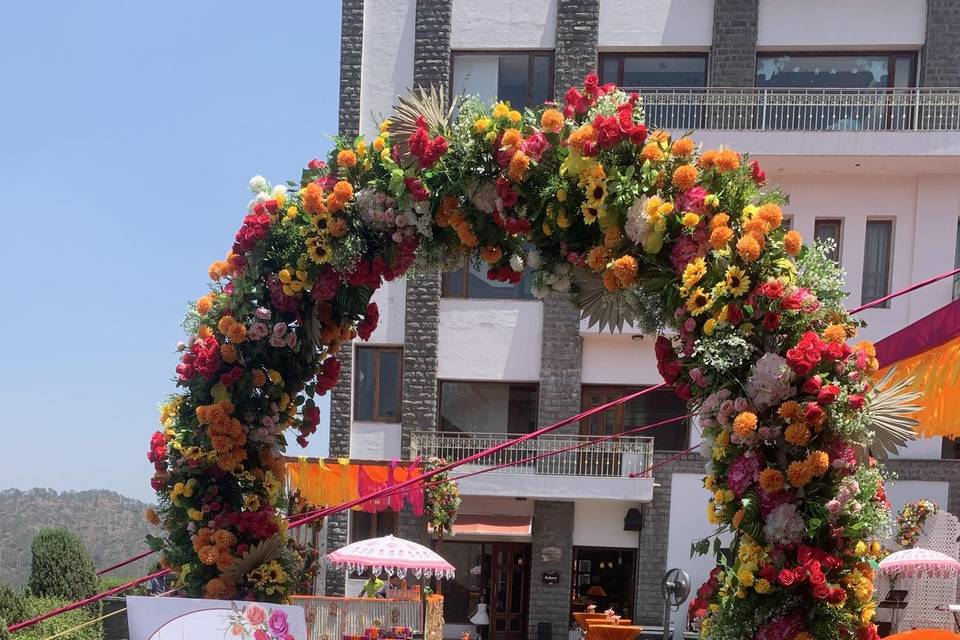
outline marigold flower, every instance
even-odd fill
[[[238,357],[236,347],[230,343],[225,343],[220,346],[220,354],[223,361],[227,363],[233,363],[237,361]]]
[[[335,217],[330,222],[328,228],[331,237],[338,238],[345,236],[348,230],[348,226],[346,220],[339,217]]]
[[[523,137],[520,131],[514,128],[508,128],[503,133],[501,140],[501,146],[505,148],[517,146],[523,141]]]
[[[712,248],[716,250],[724,248],[731,240],[734,234],[733,230],[725,226],[718,226],[712,230],[709,240]]]
[[[771,230],[779,228],[783,221],[783,214],[781,209],[776,203],[767,203],[761,206],[757,214],[757,218],[764,220],[769,226]]]
[[[222,578],[214,578],[207,582],[203,589],[205,597],[211,599],[229,599],[235,595],[236,589],[234,585]]]
[[[702,169],[706,170],[714,166],[719,155],[719,151],[715,150],[706,150],[701,154],[699,162]]]
[[[758,259],[761,253],[761,247],[755,236],[749,234],[744,236],[738,241],[736,247],[739,255],[745,262],[752,262]]]
[[[683,214],[681,220],[681,224],[688,228],[694,228],[699,224],[700,220],[700,216],[695,213],[691,212],[687,212]]]
[[[823,333],[823,336],[826,341],[831,342],[840,343],[845,341],[847,337],[846,329],[844,325],[834,323],[827,326]]]
[[[595,131],[592,125],[588,124],[583,124],[571,133],[568,138],[568,143],[572,148],[581,149],[584,143],[595,139]]]
[[[209,326],[204,325],[198,328],[197,334],[197,338],[202,340],[211,337],[213,333]]]
[[[674,141],[671,147],[671,152],[677,156],[688,156],[693,153],[695,146],[694,141],[687,137],[685,137],[678,140]]]
[[[341,167],[350,168],[354,167],[357,163],[357,157],[353,150],[349,149],[343,149],[338,152],[337,157],[337,165]]]
[[[752,235],[762,237],[770,232],[770,227],[768,222],[758,217],[752,217],[743,223],[743,228],[746,233]]]
[[[660,147],[656,142],[648,142],[643,148],[640,155],[642,160],[653,162],[658,162],[662,160],[664,156],[663,152]]]
[[[617,279],[622,288],[627,288],[633,285],[636,281],[638,270],[638,264],[636,258],[630,255],[625,255],[613,261],[610,270]]]
[[[730,216],[726,213],[718,213],[712,217],[708,223],[708,227],[711,231],[717,228],[724,227],[729,225]]]
[[[787,475],[788,479],[791,485],[797,488],[801,488],[811,481],[811,474],[805,462],[793,462],[788,466]]]
[[[759,473],[759,482],[761,487],[765,492],[774,493],[783,489],[784,485],[784,477],[782,472],[776,469],[770,468],[766,468]]]
[[[784,432],[784,436],[787,442],[796,446],[804,446],[809,442],[811,435],[809,428],[803,422],[796,422],[789,425]]]
[[[251,379],[253,386],[257,388],[261,387],[267,382],[267,378],[266,374],[262,370],[258,369],[254,369],[251,373]]]
[[[152,506],[146,510],[145,515],[147,522],[155,526],[160,524],[160,519],[156,511]]]
[[[318,184],[311,182],[301,194],[303,207],[307,212],[316,215],[326,211],[326,206],[323,191]]]
[[[216,260],[208,267],[208,275],[210,279],[215,281],[219,280],[225,276],[230,265],[226,261],[220,260]]]
[[[212,307],[212,294],[208,294],[197,300],[196,306],[197,312],[201,315],[205,315],[211,311]]]
[[[783,241],[784,251],[791,256],[795,256],[799,254],[801,249],[802,249],[803,243],[802,237],[800,233],[794,230],[791,230],[784,234]]]
[[[586,261],[587,266],[594,271],[599,272],[605,269],[610,257],[610,252],[603,246],[594,246],[587,252]]]
[[[718,171],[722,173],[736,170],[740,165],[740,157],[735,151],[728,149],[723,149],[718,154],[715,161],[715,165]]]
[[[810,470],[813,475],[818,477],[823,475],[830,469],[830,464],[829,455],[824,451],[818,451],[810,452],[807,461]]]
[[[604,232],[604,246],[608,248],[615,248],[621,245],[623,241],[623,237],[619,225],[612,225]]]
[[[614,273],[609,270],[603,274],[602,279],[603,283],[605,287],[608,291],[612,292],[616,291],[620,289],[620,284]]]
[[[546,131],[553,133],[557,133],[563,128],[565,121],[563,113],[556,109],[550,108],[545,110],[541,116],[541,127]]]
[[[531,161],[529,157],[523,151],[517,151],[512,157],[509,164],[508,173],[511,180],[518,182],[523,179]]]
[[[479,117],[474,123],[473,129],[477,133],[482,133],[486,132],[490,125],[490,120],[486,117]]]
[[[483,261],[491,265],[499,262],[502,256],[502,251],[500,247],[496,246],[487,246],[480,249],[480,256]]]
[[[758,421],[757,417],[754,413],[745,411],[738,414],[735,418],[733,424],[734,432],[743,439],[748,436],[756,430]]]
[[[353,197],[354,191],[352,184],[348,181],[340,180],[334,185],[333,192],[333,196],[337,198],[340,201],[345,203]]]
[[[780,405],[778,412],[781,418],[787,421],[799,419],[801,415],[799,403],[793,400],[788,400]]]
[[[676,168],[672,176],[672,184],[679,189],[684,190],[690,189],[696,183],[697,173],[696,168],[692,165],[686,164]]]
[[[515,110],[511,110],[507,116],[512,123],[516,124],[520,122],[522,118],[522,116],[519,111]]]

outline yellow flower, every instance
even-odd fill
[[[872,601],[868,601],[864,606],[860,614],[860,621],[861,625],[866,626],[874,619],[876,612],[876,602]]]
[[[490,124],[490,120],[486,117],[481,117],[475,121],[474,126],[474,131],[477,133],[481,133],[486,132]]]
[[[203,513],[197,509],[191,508],[187,510],[188,517],[192,520],[199,521],[203,519]]]
[[[751,282],[745,271],[741,267],[732,266],[727,269],[725,276],[725,282],[727,289],[731,295],[738,297],[744,295],[749,289]]]
[[[305,245],[309,256],[316,264],[323,264],[329,261],[330,255],[330,251],[326,244],[324,236],[310,236],[305,241]]]
[[[711,475],[704,478],[704,487],[708,490],[713,491],[716,485],[715,477]]]
[[[586,224],[590,224],[594,223],[598,215],[602,215],[602,208],[600,207],[591,206],[591,204],[588,200],[581,205],[581,211],[583,215],[584,221]]]
[[[720,521],[717,515],[713,502],[709,501],[707,504],[707,514],[708,522],[715,525],[720,523]]]
[[[494,107],[492,113],[495,118],[504,118],[508,117],[510,112],[510,108],[506,104],[502,102],[498,102]]]
[[[863,556],[867,554],[868,548],[865,542],[861,540],[856,543],[855,548],[855,554],[859,556]]]
[[[374,138],[373,147],[375,151],[380,152],[385,148],[385,139],[381,136]]]
[[[688,228],[693,228],[698,225],[700,221],[700,216],[692,212],[687,212],[682,215],[681,224]]]
[[[380,132],[381,134],[385,134],[389,131],[389,127],[390,127],[392,123],[389,119],[385,119],[380,125]]]
[[[715,207],[719,206],[719,197],[714,194],[708,194],[704,199],[704,203],[708,206]]]
[[[603,205],[603,202],[607,194],[606,180],[590,178],[586,181],[585,190],[586,198],[591,207],[600,209]]]
[[[711,318],[704,323],[703,330],[705,334],[709,336],[713,334],[715,330],[717,322],[715,319]]]
[[[571,226],[572,222],[568,217],[566,211],[561,211],[557,216],[557,226],[561,229],[566,229]]]
[[[567,199],[567,194],[566,190],[562,189],[558,189],[556,193],[556,197],[558,201],[562,203],[566,201]]]
[[[740,584],[744,586],[752,586],[754,583],[754,576],[752,572],[742,567],[737,574],[737,578]]]
[[[692,316],[699,316],[710,308],[712,301],[709,295],[704,291],[702,287],[697,287],[691,294],[686,303],[686,307]]]
[[[761,578],[754,583],[754,588],[756,592],[763,594],[769,593],[773,590],[770,584],[766,579]]]
[[[282,376],[277,370],[270,369],[268,372],[269,379],[276,385],[280,385],[284,382]]]
[[[707,269],[704,258],[699,257],[686,265],[682,277],[682,282],[684,290],[689,290],[695,285],[706,275]]]
[[[520,113],[515,110],[511,110],[508,114],[509,120],[513,123],[519,123],[522,117]]]

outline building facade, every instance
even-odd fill
[[[340,132],[372,134],[397,97],[413,86],[444,85],[451,91],[530,105],[555,97],[596,69],[602,80],[641,91],[649,125],[679,133],[689,130],[708,148],[726,144],[759,160],[772,184],[790,193],[789,223],[806,238],[832,238],[849,281],[851,308],[956,266],[960,258],[960,3],[954,0],[491,0],[343,0],[340,103]],[[533,298],[528,277],[513,287],[487,281],[481,271],[467,264],[452,273],[422,273],[386,285],[376,293],[382,321],[369,342],[344,346],[342,377],[331,399],[330,455],[363,460],[409,459],[436,455],[454,460],[658,382],[652,340],[629,328],[618,334],[601,333],[580,321],[577,310],[562,297]],[[482,598],[489,604],[491,640],[562,639],[568,635],[570,614],[592,602],[613,607],[640,624],[656,624],[661,617],[660,580],[667,568],[684,567],[698,585],[712,565],[708,558],[690,558],[690,543],[708,534],[700,454],[682,452],[700,441],[695,424],[683,419],[640,437],[625,437],[464,480],[458,535],[442,543],[442,554],[457,565],[458,579],[444,588],[448,637],[459,637]],[[487,466],[524,459],[683,414],[686,408],[669,393],[654,392],[482,462]],[[895,506],[925,496],[960,514],[960,468],[953,442],[937,438],[915,441],[889,465],[901,478],[888,490]],[[954,294],[952,282],[944,281],[864,313],[866,337],[877,340],[948,303]],[[432,537],[423,521],[408,513],[338,515],[327,524],[330,548],[367,536],[393,533],[426,542]],[[340,575],[328,574],[325,589],[333,595],[354,588]],[[674,618],[685,625],[683,609]]]

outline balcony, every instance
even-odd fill
[[[960,131],[960,88],[865,89],[781,89],[700,87],[696,88],[624,88],[629,91],[638,91],[643,99],[648,124],[654,127],[677,131],[694,130],[778,131],[782,132],[839,131],[883,132],[897,131],[952,132]]]
[[[586,499],[644,501],[652,499],[653,479],[650,473],[643,473],[653,464],[653,438],[624,437],[592,444],[593,436],[547,434],[489,455],[476,462],[461,466],[453,475],[508,465],[460,481],[460,490],[463,495],[521,497],[540,499]],[[516,434],[496,433],[415,432],[411,438],[411,457],[441,457],[450,462],[457,461],[516,438]],[[533,461],[522,462],[530,458],[553,452],[560,452]],[[631,478],[630,473],[641,473],[641,477]]]

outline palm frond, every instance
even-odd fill
[[[278,534],[263,540],[247,550],[238,558],[223,572],[225,577],[235,583],[240,583],[244,581],[246,575],[262,564],[268,562],[276,557],[282,545],[282,540]]]
[[[584,269],[574,269],[571,276],[574,285],[571,300],[581,310],[581,319],[586,319],[590,328],[598,325],[601,332],[607,330],[621,332],[625,324],[633,324],[636,319],[632,309],[637,307],[640,302],[636,293],[628,290],[612,293],[608,291],[598,275]]]
[[[911,415],[921,410],[922,406],[915,403],[923,394],[910,389],[914,379],[910,377],[892,383],[897,367],[891,367],[876,384],[873,391],[868,395],[866,412],[875,436],[869,448],[876,457],[885,457],[889,454],[895,453],[909,442],[917,438],[915,428],[919,421]]]
[[[455,96],[448,104],[448,92],[445,84],[435,85],[431,84],[428,88],[419,86],[412,90],[405,96],[398,96],[398,104],[394,106],[394,114],[391,120],[391,137],[393,141],[399,143],[405,151],[409,137],[416,129],[416,120],[422,116],[426,121],[432,133],[445,133],[449,131],[459,98]]]

